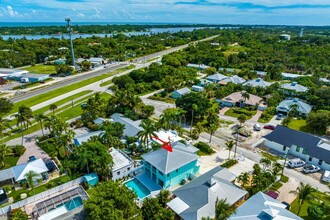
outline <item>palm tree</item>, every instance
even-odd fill
[[[52,103],[49,107],[49,110],[53,112],[53,115],[55,115],[55,110],[57,109],[57,105],[53,103],[53,105]]]
[[[226,146],[229,152],[229,156],[228,159],[230,159],[230,155],[231,151],[235,145],[235,142],[232,140],[227,140],[225,143]]]
[[[296,117],[299,113],[299,106],[296,104],[294,104],[289,107],[290,108],[289,115],[289,116],[294,117]]]
[[[283,168],[283,165],[277,162],[273,162],[275,163],[272,163],[272,167],[271,170],[270,170],[273,176],[276,177],[279,175],[280,175],[281,172]]]
[[[248,172],[244,172],[240,174],[237,178],[237,180],[241,183],[243,187],[250,182],[249,178],[250,176]]]
[[[305,201],[311,197],[312,197],[312,193],[316,191],[315,189],[311,187],[311,185],[300,182],[300,186],[298,186],[296,190],[292,191],[289,192],[292,193],[298,196],[299,206],[298,213],[297,213],[299,216],[301,207]]]
[[[31,188],[33,192],[34,194],[34,182],[37,178],[38,176],[39,178],[39,174],[38,174],[34,171],[31,170],[24,175],[24,176],[30,188]]]
[[[267,169],[265,168],[268,167],[271,165],[271,160],[267,158],[261,158],[259,162],[259,163],[263,165],[263,170]]]
[[[245,91],[243,91],[241,92],[241,96],[244,100],[244,103],[247,102],[245,101],[250,99],[250,94]]]
[[[9,120],[8,120],[4,118],[0,117],[0,137],[3,144],[3,141],[5,134],[4,132],[9,128],[10,129],[11,127],[9,123]]]
[[[5,164],[4,160],[6,156],[8,156],[12,155],[12,148],[4,144],[0,144],[0,167],[4,167],[5,165]]]
[[[214,124],[210,124],[208,128],[209,133],[210,131],[210,136],[209,143],[211,143],[213,134],[216,132],[219,127],[219,124],[213,123]]]
[[[226,199],[217,200],[215,206],[216,215],[215,219],[218,220],[224,220],[228,219],[231,215],[235,213],[235,209],[232,208],[226,201]]]
[[[15,117],[17,120],[17,126],[20,125],[21,129],[22,136],[22,140],[21,145],[23,145],[24,133],[24,129],[28,129],[28,125],[31,124],[30,120],[33,116],[32,110],[30,108],[23,105],[24,106],[20,106],[18,112],[15,116]]]
[[[154,124],[150,119],[146,119],[145,121],[144,119],[140,125],[143,129],[144,130],[139,131],[137,135],[138,137],[146,147],[149,142],[149,139],[154,136],[157,136],[155,132],[156,132],[156,129]]]
[[[192,116],[191,121],[190,134],[191,137],[192,131],[194,119],[194,114],[196,110],[197,112],[198,106],[195,104],[193,104],[192,107]]]
[[[46,116],[42,113],[38,113],[38,114],[34,116],[35,120],[38,122],[39,122],[41,130],[42,130],[43,137],[45,136],[44,133],[43,124],[43,120],[47,119],[46,118]]]

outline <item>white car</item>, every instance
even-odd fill
[[[320,167],[313,165],[308,164],[303,167],[303,172],[306,173],[314,173],[319,171],[320,169]]]
[[[305,162],[298,158],[293,159],[289,160],[288,165],[290,168],[296,168],[301,167],[305,165]]]
[[[260,131],[261,129],[261,128],[260,124],[255,124],[254,127],[255,132],[256,131]]]

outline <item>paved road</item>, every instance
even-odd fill
[[[95,76],[102,75],[102,74],[117,70],[117,69],[122,68],[129,66],[129,64],[123,64],[123,63],[116,66],[112,66],[108,68],[100,69],[102,70],[93,71],[83,74],[76,75],[75,77],[68,77],[68,79],[52,85],[42,88],[25,93],[14,97],[10,99],[13,103],[14,103],[33,97],[50,91],[56,89],[82,81],[88,79],[92,78]],[[176,51],[181,50],[189,46],[190,44],[210,40],[218,36],[219,35],[216,35],[211,37],[200,40],[176,47],[171,48],[164,51],[159,52],[152,54],[139,58],[138,58],[133,62],[136,63],[145,62],[145,61],[159,57],[161,57],[165,55]],[[157,60],[152,61],[156,63]]]

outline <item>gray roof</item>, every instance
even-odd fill
[[[197,85],[205,85],[210,84],[213,82],[206,79],[200,79],[200,84]]]
[[[179,141],[175,141],[177,142],[172,143],[172,147],[180,150],[185,151],[192,153],[196,153],[199,149],[193,146],[192,144],[188,143],[185,144]]]
[[[274,130],[270,133],[264,136],[265,139],[275,142],[284,146],[290,147],[293,145],[298,146],[306,150],[307,155],[320,159],[326,162],[326,163],[330,163],[330,148],[329,144],[325,143],[319,138],[310,134],[295,130],[285,127],[281,125],[277,125]]]
[[[25,74],[24,74],[20,77],[23,78],[42,78],[46,77],[49,78],[49,75],[45,74],[37,74],[31,73],[27,73]]]
[[[250,80],[242,84],[244,85],[248,85],[254,87],[263,87],[263,88],[267,87],[271,85],[271,83],[267,82],[260,78],[255,79],[251,80]]]
[[[290,110],[290,106],[295,105],[299,106],[298,107],[298,110],[299,112],[307,115],[312,110],[312,106],[304,102],[297,98],[288,98],[284,100],[277,106],[276,110],[279,111],[284,111],[289,112]]]
[[[304,76],[302,75],[289,73],[283,72],[281,73],[282,77],[287,78],[299,78]]]
[[[293,82],[289,83],[283,84],[282,83],[281,88],[289,90],[293,90],[297,92],[304,92],[308,91],[308,88],[299,84],[296,82]]]
[[[235,75],[228,77],[220,81],[226,82],[230,82],[236,84],[241,84],[245,82],[246,80],[236,75]]]
[[[211,170],[179,188],[172,193],[178,197],[166,204],[173,210],[182,218],[186,220],[191,220],[200,219],[207,216],[212,218],[215,217],[215,204],[217,199],[225,199],[231,205],[235,203],[244,197],[248,192],[242,189],[241,189],[231,182],[237,177],[226,169],[218,166]],[[178,203],[180,203],[180,209],[177,208]]]
[[[99,57],[91,57],[91,59],[90,57],[88,61],[93,63],[94,62],[98,62],[99,63],[103,61],[104,61],[104,59]]]
[[[208,80],[215,81],[217,81],[218,82],[228,77],[224,75],[219,73],[217,73],[212,75],[211,75],[205,78]]]
[[[191,91],[189,88],[185,87],[180,89],[179,89],[175,91],[173,91],[182,95],[184,95],[190,93]]]
[[[267,74],[267,72],[263,71],[254,71],[256,72],[258,76],[266,76]]]
[[[18,165],[13,167],[12,166],[12,170],[14,175],[15,181],[20,181],[25,179],[25,175],[30,171],[33,171],[38,174],[44,173],[49,171],[46,165],[42,159],[41,158],[39,159]]]
[[[162,148],[159,149],[142,155],[143,159],[148,162],[155,167],[160,171],[165,174],[171,173],[173,171],[184,166],[185,165],[190,163],[196,160],[200,157],[191,151],[192,148],[183,149],[182,146],[177,146],[176,148],[176,144],[172,144],[173,148],[173,149],[172,153]]]
[[[261,192],[254,195],[249,199],[242,205],[236,209],[236,214],[233,214],[228,220],[268,220],[272,219],[299,220],[303,219],[286,209],[286,205],[285,205],[278,201]]]
[[[240,70],[239,69],[227,68],[219,68],[218,70],[220,71],[224,71],[225,70],[229,73],[231,73],[235,71],[239,72]]]
[[[110,121],[108,122],[112,121],[112,119],[108,119],[100,117],[96,118],[93,122],[94,124],[101,125],[106,121]]]
[[[211,67],[203,64],[192,64],[190,63],[186,66],[189,67],[203,69],[204,69]]]
[[[136,136],[139,131],[144,130],[140,127],[141,121],[141,120],[134,121],[128,118],[123,116],[122,114],[116,113],[111,116],[111,117],[113,120],[113,122],[117,122],[121,124],[125,125],[124,131],[124,135],[131,137]]]
[[[93,132],[81,135],[74,138],[76,144],[78,143],[79,145],[83,143],[83,142],[87,142],[91,137],[95,136],[99,136],[103,134],[105,132],[103,131],[97,131]]]

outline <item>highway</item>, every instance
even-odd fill
[[[121,68],[127,67],[130,65],[128,64],[121,63],[121,64],[98,70],[67,77],[67,79],[57,83],[31,91],[29,91],[23,94],[17,95],[11,98],[10,100],[14,103],[16,103],[33,97],[53,90],[66,86],[82,81],[88,79],[110,72],[114,71]],[[218,36],[219,35],[215,35],[215,36],[192,42],[188,44],[183,45],[175,47],[162,51],[135,59],[132,64],[137,63],[145,62],[148,60],[163,56],[170,53],[180,50],[181,50],[187,47],[191,44],[194,43],[198,43],[204,41],[210,40]],[[139,67],[141,68],[144,66],[142,65]]]

